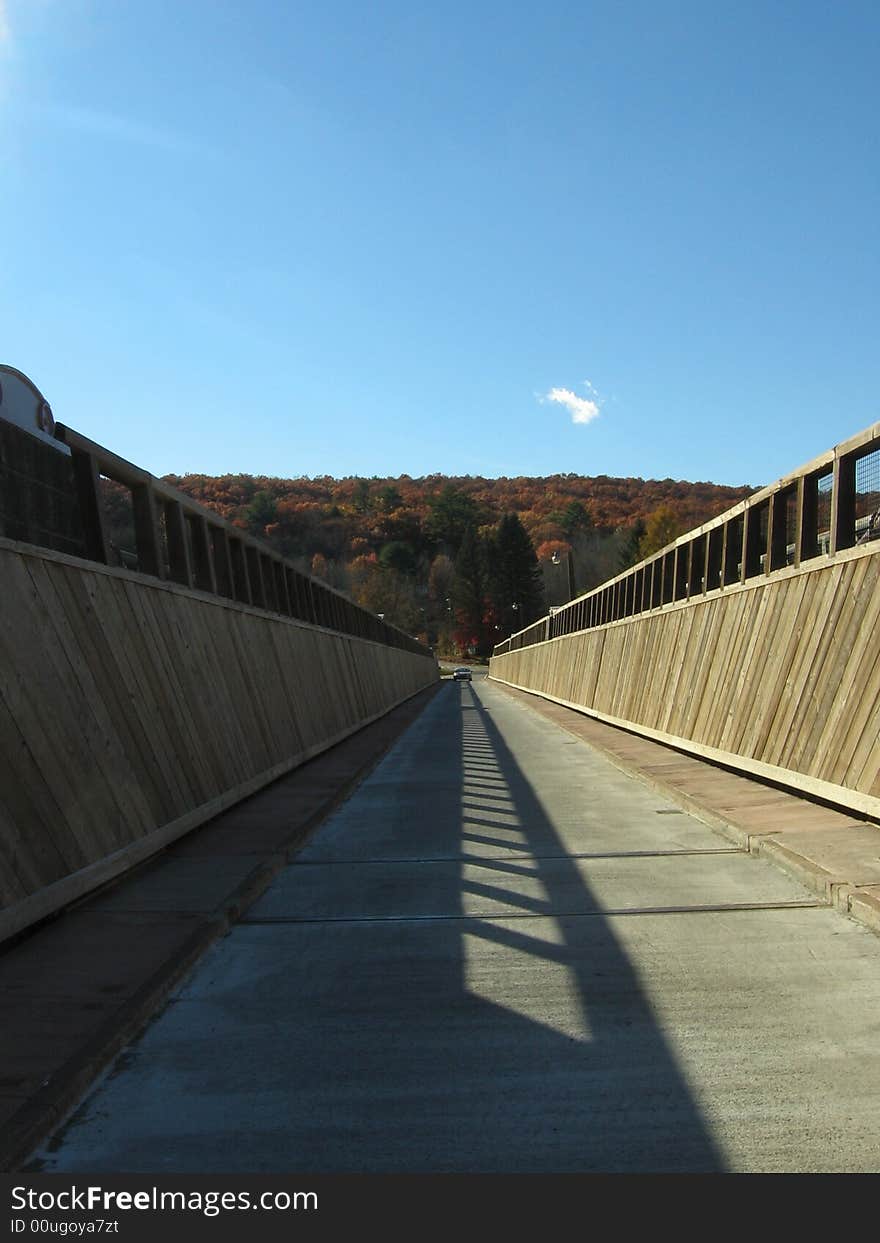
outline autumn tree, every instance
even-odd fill
[[[390,567],[383,567],[375,556],[360,556],[351,564],[351,596],[357,604],[412,636],[424,629],[424,615],[417,599],[416,588],[412,579]]]
[[[645,559],[674,541],[682,530],[678,516],[671,506],[664,504],[654,510],[648,517],[645,523],[645,530],[638,547],[638,560]]]

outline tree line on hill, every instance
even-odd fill
[[[550,608],[592,588],[749,495],[750,487],[730,488],[714,484],[567,475],[550,477],[489,480],[477,477],[286,479],[237,475],[218,477],[194,475],[166,476],[166,481],[292,559],[300,568],[351,596],[358,604],[431,645],[440,656],[487,655],[498,642],[542,616]]]

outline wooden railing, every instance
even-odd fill
[[[873,426],[593,591],[497,646],[490,662],[490,677],[707,759],[880,819],[880,532],[880,424]]]
[[[880,536],[880,427],[877,423],[715,518],[682,536],[659,552],[510,637],[493,649],[496,656],[551,639],[661,609],[671,604],[720,591],[791,566],[834,554]]]
[[[328,585],[298,571],[292,562],[176,489],[60,423],[54,434],[71,452],[75,483],[84,530],[87,558],[102,564],[121,563],[112,546],[101,479],[102,475],[131,491],[136,551],[131,568],[146,574],[319,626],[425,655],[428,649],[414,639],[360,607]]]
[[[58,435],[70,451],[86,556],[0,535],[0,881],[0,943],[139,863],[198,825],[368,724],[439,679],[438,666],[429,649],[298,570],[284,558],[179,492],[66,427]],[[107,520],[107,479],[130,491],[134,539]]]

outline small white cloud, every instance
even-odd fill
[[[596,393],[591,384],[587,383],[591,397],[581,397],[572,391],[564,388],[553,387],[542,400],[559,404],[569,411],[573,424],[588,424],[599,416],[601,405]]]

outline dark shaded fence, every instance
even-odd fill
[[[70,457],[56,448],[3,418],[0,413],[0,536],[82,556],[85,551],[82,527],[74,484]]]
[[[313,624],[422,654],[427,650],[414,639],[361,608],[325,584],[298,571],[291,562],[181,492],[59,423],[55,435],[70,449],[87,558],[103,564],[124,564],[143,573]],[[125,558],[112,544],[102,477],[108,478],[130,491],[135,547],[133,558]]]

